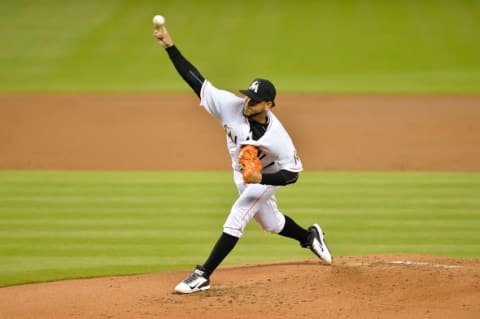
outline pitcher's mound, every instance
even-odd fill
[[[173,294],[173,287],[191,271],[172,272],[124,277],[114,277],[46,283],[0,288],[0,318],[46,318],[50,319],[61,318],[223,318],[401,318],[477,318],[480,313],[480,260],[404,255],[390,255],[386,256],[337,257],[332,266],[323,266],[316,259],[268,264],[220,267],[212,277],[210,290],[189,295]]]

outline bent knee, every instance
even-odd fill
[[[283,228],[283,224],[281,223],[277,223],[273,225],[261,225],[263,230],[266,232],[270,233],[277,234],[281,232]]]
[[[285,218],[282,214],[278,214],[274,216],[277,218],[271,218],[265,219],[260,216],[256,216],[255,218],[256,222],[260,225],[265,232],[277,234],[281,232],[283,229],[285,225]]]

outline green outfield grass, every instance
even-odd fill
[[[207,78],[220,87],[233,90],[243,87],[253,78],[258,76],[271,78],[281,92],[376,93],[480,93],[480,2],[475,0],[424,1],[412,0],[357,0],[235,1],[213,0],[190,1],[124,0],[61,0],[0,1],[0,36],[2,43],[0,54],[0,92],[65,92],[186,91],[188,87],[175,72],[167,57],[152,37],[152,16],[158,13],[166,15],[167,24],[179,47]]]
[[[236,196],[230,172],[102,172],[0,171],[0,286],[40,281],[119,274],[128,274],[192,268],[195,264],[203,262],[222,230],[222,225]],[[332,250],[335,256],[393,253],[409,253],[480,258],[480,173],[339,173],[304,172],[297,184],[280,189],[277,195],[281,209],[305,227],[319,221],[325,230]],[[253,221],[247,228],[246,234],[224,264],[239,264],[310,258],[312,254],[291,240],[265,233]]]

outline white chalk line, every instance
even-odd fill
[[[441,264],[437,263],[425,262],[421,262],[405,260],[398,260],[394,261],[380,261],[370,262],[348,263],[344,265],[351,266],[366,266],[383,265],[381,264],[387,265],[416,267],[414,266],[420,267],[428,267],[448,269],[460,268],[463,266],[455,265]]]
[[[388,264],[389,264],[405,266],[424,266],[438,268],[444,268],[448,269],[455,268],[460,268],[463,266],[455,265],[441,264],[435,263],[425,262],[407,261],[409,260],[404,261],[400,260],[398,261],[384,262]]]

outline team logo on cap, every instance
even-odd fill
[[[249,90],[254,91],[252,92],[258,93],[258,87],[260,83],[259,81],[254,81],[249,88]]]

